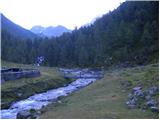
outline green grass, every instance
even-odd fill
[[[152,112],[148,110],[146,111],[145,112],[139,109],[128,109],[125,103],[127,101],[127,97],[128,93],[130,93],[132,88],[137,85],[141,84],[143,85],[143,89],[145,89],[153,85],[158,85],[158,79],[159,81],[158,72],[158,64],[152,64],[154,65],[149,65],[141,67],[127,68],[107,70],[103,79],[99,80],[92,84],[72,94],[67,97],[61,99],[61,103],[50,104],[50,105],[42,109],[42,114],[40,118],[48,119],[52,119],[56,118],[61,119],[65,118],[66,119],[74,119],[72,118],[80,119],[84,118],[86,119],[90,118],[91,119],[102,118],[106,119],[113,118],[122,119],[120,118],[127,119],[139,119],[145,118],[147,119],[154,118],[158,118],[158,114]],[[121,81],[131,81],[132,85],[131,87],[125,88],[120,85]],[[157,102],[158,100],[158,95],[156,98]]]
[[[26,68],[30,68],[39,69],[41,73],[41,75],[40,77],[30,78],[24,78],[16,80],[4,82],[1,86],[1,99],[2,103],[1,107],[4,108],[8,108],[11,103],[16,101],[19,100],[24,99],[36,93],[38,93],[46,91],[50,89],[57,88],[64,85],[69,83],[70,82],[74,80],[72,79],[64,79],[62,75],[59,73],[58,68],[52,67],[37,67],[39,68],[32,66],[34,65],[27,65],[12,63],[4,61],[2,61],[2,67],[13,67]],[[18,92],[19,93],[23,94],[20,96],[18,96]]]

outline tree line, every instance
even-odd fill
[[[84,26],[78,29],[73,30],[71,33],[65,33],[59,37],[45,38],[25,39],[23,40],[14,36],[8,32],[2,30],[1,51],[1,56],[2,60],[10,61],[20,63],[30,64],[34,64],[38,56],[44,56],[45,60],[43,64],[49,66],[78,66],[82,67],[89,66],[93,67],[108,66],[115,65],[123,63],[134,64],[146,64],[151,63],[158,62],[159,42],[159,1],[129,1],[121,4],[118,8],[113,11],[106,14],[99,18],[92,24],[88,26]]]

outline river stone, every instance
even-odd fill
[[[35,109],[32,109],[28,110],[23,110],[17,113],[17,119],[36,119],[38,117],[38,113]]]
[[[30,111],[26,110],[23,110],[17,113],[17,119],[27,119],[31,118],[31,114]]]

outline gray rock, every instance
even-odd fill
[[[134,86],[133,91],[137,91],[142,89],[142,87],[135,87]]]
[[[132,109],[136,108],[136,105],[129,104],[128,107],[128,108]]]
[[[152,112],[159,112],[159,108],[154,106],[152,107],[151,108]]]
[[[132,99],[126,102],[127,106],[132,109],[136,107],[137,101],[138,99],[135,97],[132,98]]]
[[[152,87],[148,89],[148,93],[151,95],[156,95],[154,94],[158,93],[159,88],[155,86]]]
[[[139,97],[144,97],[144,93],[140,90],[136,90],[138,91],[134,91],[134,95],[135,95]]]
[[[125,103],[128,105],[131,103],[128,101]]]
[[[17,93],[17,94],[20,98],[22,95],[22,93]]]
[[[146,97],[145,95],[145,99],[148,101],[152,99],[153,98],[149,95],[147,95]]]
[[[147,100],[146,105],[150,107],[155,106],[156,106],[156,102],[152,99],[148,101]]]
[[[17,119],[36,119],[38,117],[39,111],[38,113],[35,109],[31,109],[29,110],[23,110],[17,113]]]
[[[136,105],[130,101],[127,101],[126,103],[128,107],[128,108],[132,109],[136,107]]]
[[[136,97],[133,97],[130,101],[130,103],[136,105],[138,100]]]
[[[17,113],[17,119],[27,119],[31,118],[31,114],[28,110],[24,110]]]
[[[129,93],[128,96],[129,98],[133,98],[133,94]]]
[[[58,103],[63,103],[60,101],[60,100],[56,102]]]

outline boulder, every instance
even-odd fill
[[[30,119],[31,118],[31,114],[30,111],[26,110],[24,110],[17,113],[17,119]]]
[[[34,109],[29,109],[31,110],[23,110],[17,113],[17,119],[36,119],[37,118],[39,113]]]

